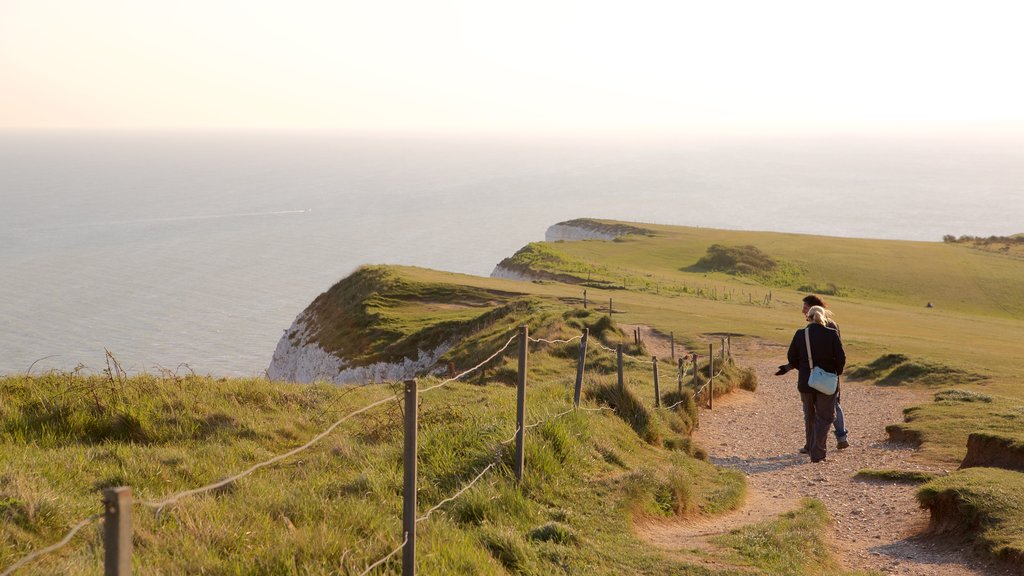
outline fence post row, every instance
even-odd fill
[[[404,380],[405,429],[404,434],[404,461],[403,466],[404,476],[403,499],[403,531],[406,542],[404,546],[402,560],[402,576],[415,576],[417,492],[417,442],[418,420],[418,392],[417,379]]]
[[[517,384],[517,414],[516,419],[517,425],[515,455],[513,464],[516,481],[521,482],[523,477],[524,457],[525,411],[526,376],[528,353],[528,327],[524,325],[519,328],[519,350]]]
[[[577,369],[574,392],[574,408],[578,408],[581,400],[581,391],[587,351],[589,330],[588,328],[583,328],[579,351]]]
[[[104,576],[130,576],[132,572],[132,491],[130,487],[119,487],[103,490],[104,520]]]
[[[656,408],[661,406],[661,399],[659,381],[659,377],[657,357],[652,356],[653,376],[654,382],[655,404]]]
[[[708,376],[708,380],[709,410],[713,410],[714,397],[713,390],[714,368],[714,363],[713,344],[709,344],[709,357]]]

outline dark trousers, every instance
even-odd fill
[[[826,395],[817,391],[801,392],[805,425],[806,444],[812,460],[820,460],[826,458],[826,442],[829,430],[835,418],[835,395]]]

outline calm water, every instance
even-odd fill
[[[1024,142],[958,142],[862,139],[684,142],[511,141],[274,134],[0,134],[0,373],[22,372],[43,356],[36,369],[104,366],[104,348],[112,351],[130,371],[187,363],[200,374],[253,375],[266,368],[280,334],[316,295],[363,263],[401,263],[482,275],[525,243],[541,239],[550,223],[585,216],[698,226],[938,241],[943,234],[1007,234],[1024,232]]]

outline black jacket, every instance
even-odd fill
[[[846,355],[837,329],[830,328],[816,324],[810,324],[805,328],[796,331],[788,351],[788,360],[790,365],[799,367],[798,389],[801,393],[814,391],[807,384],[810,373],[810,367],[804,335],[804,330],[809,330],[811,349],[815,366],[819,366],[825,370],[840,375],[844,372],[846,360]]]

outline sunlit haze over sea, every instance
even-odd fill
[[[279,336],[315,297],[363,263],[399,263],[481,275],[529,241],[542,240],[547,226],[571,218],[590,217],[693,226],[941,242],[943,234],[1002,235],[1024,232],[1024,149],[1023,142],[845,138],[620,142],[605,141],[351,136],[289,133],[117,133],[6,132],[0,140],[0,374],[50,369],[102,368],[107,348],[132,372],[188,364],[195,372],[219,375],[257,375],[267,367]]]

